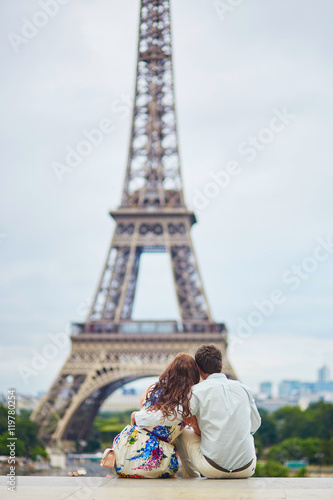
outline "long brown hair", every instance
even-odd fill
[[[195,361],[193,357],[184,353],[180,353],[175,358],[168,366],[157,382],[148,394],[146,401],[151,404],[148,409],[153,410],[160,410],[165,417],[170,416],[177,417],[177,409],[183,419],[190,415],[190,400],[192,392],[190,387],[199,382],[200,378],[199,372]]]

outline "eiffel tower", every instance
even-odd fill
[[[141,0],[136,86],[128,161],[121,203],[118,209],[109,213],[117,223],[108,255],[86,323],[72,325],[72,350],[60,373],[31,418],[40,425],[40,435],[49,444],[61,444],[63,449],[72,450],[75,442],[86,440],[99,407],[110,394],[125,383],[143,377],[160,375],[170,360],[179,352],[194,353],[199,345],[213,343],[222,349],[224,357],[224,373],[231,378],[236,378],[226,356],[227,339],[225,325],[213,322],[201,280],[190,235],[191,226],[196,222],[195,214],[186,207],[183,194],[179,156],[173,77],[170,6],[170,0]],[[167,252],[170,257],[180,319],[172,321],[133,321],[132,315],[140,258],[144,252]]]

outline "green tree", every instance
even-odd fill
[[[16,443],[16,456],[24,456],[34,458],[36,454],[47,457],[44,445],[38,437],[38,427],[36,423],[32,422],[29,418],[30,412],[22,411],[20,415],[16,415],[15,436],[17,438]],[[8,415],[7,408],[0,404],[0,453],[8,456],[8,448],[7,446],[8,442],[7,438],[9,435],[7,431],[8,427]]]
[[[302,441],[298,438],[290,438],[285,440],[279,445],[272,446],[269,451],[268,455],[269,459],[282,463],[292,460],[299,460],[304,458],[303,452]]]
[[[295,477],[306,477],[308,476],[308,472],[306,467],[303,467],[299,469],[295,475]]]
[[[309,436],[307,421],[306,414],[298,407],[284,407],[274,413],[273,417],[276,421],[277,437],[278,441],[276,442],[281,442],[286,439],[293,437],[305,438]]]
[[[323,443],[321,439],[313,437],[310,437],[302,441],[301,445],[303,449],[303,454],[305,458],[309,461],[309,463],[315,464],[319,463],[318,460],[318,456],[321,452]]]
[[[298,407],[285,407],[275,412],[272,416],[276,423],[278,442],[293,437],[298,437],[304,439],[309,437],[313,437],[325,440],[329,440],[333,435],[333,404],[323,402],[319,402],[310,405],[307,409],[303,411]]]
[[[8,427],[8,418],[7,409],[5,406],[1,405],[0,406],[0,435],[7,431]]]
[[[16,434],[17,438],[22,440],[25,444],[27,452],[29,456],[32,449],[36,446],[41,444],[38,438],[38,427],[36,423],[24,417],[18,417],[16,425]]]
[[[310,405],[305,412],[307,418],[308,424],[307,432],[308,436],[315,437],[325,440],[330,440],[333,436],[333,405],[329,403],[323,402],[318,402]]]
[[[269,460],[264,464],[257,463],[256,470],[254,476],[255,477],[288,477],[289,473],[288,468],[273,460]]]
[[[261,420],[262,418],[261,426],[255,434],[255,439],[257,443],[257,439],[261,443],[263,447],[267,447],[275,444],[278,442],[277,431],[277,426],[274,414],[270,414],[265,410],[260,410]]]
[[[296,461],[304,459],[313,464],[317,464],[321,454],[323,442],[317,438],[309,438],[305,439],[297,438],[290,438],[283,441],[280,445],[276,445],[271,447],[268,454],[269,458],[284,464],[285,461]]]
[[[9,451],[8,444],[10,441],[7,439],[10,437],[8,432],[6,430],[0,437],[0,455],[5,455],[5,456],[9,455]],[[15,455],[20,457],[26,455],[26,449],[25,444],[22,440],[18,439],[16,440],[15,441]]]
[[[39,445],[37,445],[33,447],[30,452],[30,455],[33,460],[36,460],[38,457],[47,458],[47,454],[45,449],[41,446]]]
[[[322,440],[321,444],[321,448],[319,453],[317,457],[318,463],[321,464],[333,465],[333,438],[329,439],[331,440]]]

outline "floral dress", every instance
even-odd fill
[[[178,460],[173,442],[180,434],[186,425],[179,414],[174,419],[164,418],[160,411],[147,411],[147,407],[136,413],[136,426],[127,425],[123,430],[114,440],[113,447],[116,457],[115,471],[120,477],[141,478],[167,478],[172,477],[178,472]]]

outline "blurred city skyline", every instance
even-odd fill
[[[333,402],[333,383],[330,370],[328,366],[325,365],[317,369],[317,376],[315,380],[294,380],[282,379],[276,383],[269,381],[260,381],[258,385],[251,388],[259,408],[264,408],[270,411],[274,411],[287,405],[300,405],[303,409],[307,408],[309,404],[320,401]],[[157,381],[157,377],[149,377],[127,383],[119,388],[106,398],[99,410],[100,412],[107,411],[122,411],[139,407],[141,396],[145,393],[146,389]],[[18,407],[20,411],[23,409],[34,410],[40,399],[42,398],[46,391],[39,391],[35,394],[23,393],[17,393]],[[6,404],[7,394],[0,392],[0,403]]]

